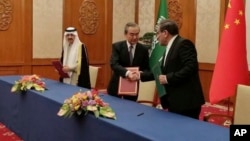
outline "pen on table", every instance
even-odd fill
[[[145,113],[141,113],[136,116],[140,116],[144,114]]]

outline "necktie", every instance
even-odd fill
[[[129,53],[130,61],[130,65],[132,65],[133,59],[133,46],[130,46],[129,49]]]
[[[163,60],[164,58],[163,63],[164,68],[165,66],[167,55],[167,48],[166,51],[164,54],[164,56]]]
[[[163,66],[165,66],[166,58],[167,55],[165,53],[164,56]]]

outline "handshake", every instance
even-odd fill
[[[138,71],[129,71],[127,75],[127,79],[131,81],[135,81],[140,80],[140,73],[142,72]]]

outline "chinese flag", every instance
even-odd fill
[[[220,101],[229,97],[233,96],[236,92],[237,84],[248,84],[249,79],[248,70],[247,56],[246,47],[246,32],[245,13],[245,9],[243,0],[230,0],[228,4],[226,16],[224,26],[221,37],[219,49],[212,79],[209,96],[210,101],[212,104]]]

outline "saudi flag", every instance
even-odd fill
[[[156,38],[156,34],[153,39],[154,41],[152,45],[152,50],[150,54],[150,58],[149,62],[151,71],[153,72],[155,77],[157,77],[161,71],[160,65],[159,65],[161,62],[163,54],[165,51],[166,47],[164,46],[160,46]],[[158,13],[157,22],[155,28],[156,31],[157,29],[159,24],[161,20],[169,18],[168,17],[167,5],[166,0],[160,0],[159,10]],[[160,97],[166,94],[164,86],[160,84],[158,79],[156,79],[156,85],[158,94]]]
[[[150,56],[150,68],[152,69],[153,66],[157,63],[158,63],[162,56],[165,51],[166,47],[164,46],[160,46],[156,38],[156,34],[154,37],[154,41],[152,46],[152,50]],[[156,31],[158,27],[158,25],[162,19],[166,19],[168,18],[167,5],[166,0],[161,0],[160,2],[157,21],[155,28]]]

